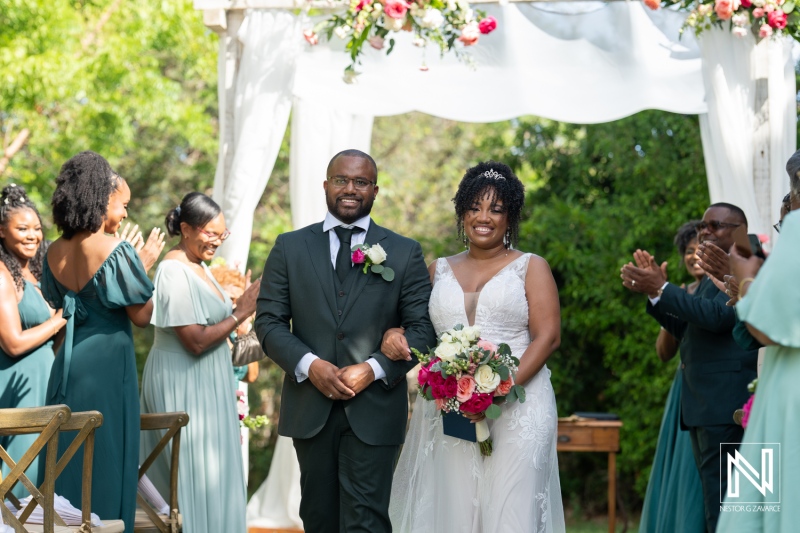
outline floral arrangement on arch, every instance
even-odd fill
[[[470,61],[462,49],[477,43],[481,35],[489,34],[497,28],[497,19],[479,10],[473,10],[467,0],[352,0],[332,0],[329,5],[346,7],[346,12],[339,14],[334,14],[311,29],[306,29],[303,33],[307,42],[312,45],[318,44],[320,34],[330,40],[334,36],[346,42],[346,48],[352,61],[345,71],[344,80],[349,83],[353,83],[359,73],[355,70],[366,44],[377,50],[386,50],[387,55],[392,52],[395,45],[394,33],[405,31],[415,33],[414,45],[424,48],[431,43],[439,47],[441,54],[453,50],[461,60]],[[424,60],[420,70],[428,70]]]
[[[699,34],[708,29],[714,24],[721,26],[726,22],[730,25],[732,33],[738,37],[744,37],[750,32],[758,38],[765,38],[787,34],[797,39],[800,35],[800,17],[795,11],[796,3],[792,0],[644,0],[644,4],[651,9],[656,10],[663,6],[677,5],[690,11],[681,31],[689,27]]]

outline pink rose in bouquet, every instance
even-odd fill
[[[489,34],[497,28],[497,20],[492,16],[488,16],[479,22],[479,30],[481,34]]]
[[[308,29],[303,31],[303,35],[306,41],[311,45],[317,45],[319,42],[319,38],[317,34],[312,30]]]
[[[779,29],[784,29],[787,24],[787,16],[783,11],[778,9],[768,13],[767,18],[768,23],[772,28]]]
[[[458,39],[460,41],[466,46],[471,46],[478,42],[480,35],[480,30],[477,24],[473,22],[466,25],[462,30],[462,32]]]
[[[430,372],[428,376],[428,383],[430,387],[431,394],[434,399],[446,398],[445,389],[445,381],[439,372]]]
[[[383,49],[385,45],[385,39],[378,35],[374,35],[368,38],[368,41],[371,47],[377,50]]]
[[[752,13],[754,18],[762,18],[765,14],[764,10],[760,7],[755,7],[757,8],[754,8]]]
[[[405,1],[397,0],[387,0],[383,8],[385,15],[391,18],[400,20],[405,18],[407,12],[410,6]]]
[[[490,393],[475,393],[468,401],[461,403],[461,410],[466,413],[477,414],[485,411],[492,403],[493,395]]]
[[[356,249],[356,250],[352,252],[351,261],[355,264],[362,264],[365,262],[366,256],[362,250],[360,249]]]
[[[368,5],[372,4],[372,0],[360,0],[356,6],[354,11],[360,11],[365,7]]]
[[[507,380],[501,381],[496,390],[495,393],[496,396],[504,396],[508,395],[511,389],[515,384],[512,375]]]
[[[428,383],[428,379],[430,372],[427,366],[421,366],[418,373],[417,380],[420,387],[424,387]]]
[[[767,24],[762,24],[759,30],[759,37],[764,38],[770,37],[773,33],[773,29]]]
[[[466,375],[461,377],[458,381],[458,389],[456,398],[459,402],[463,403],[468,401],[471,397],[475,390],[476,386],[475,380],[472,376]]]
[[[656,10],[660,8],[661,2],[660,0],[644,0],[644,4],[649,8],[652,10]]]
[[[492,352],[496,352],[498,347],[494,344],[484,339],[479,339],[477,343],[477,346],[482,349],[488,351]]]
[[[715,4],[714,9],[719,19],[724,20],[729,20],[733,15],[734,10],[733,5],[733,0],[716,0]]]
[[[754,400],[754,395],[751,395],[747,402],[744,405],[742,409],[743,410],[742,423],[742,428],[746,428],[748,424],[750,414]]]
[[[750,8],[752,5],[752,0],[740,0],[740,5],[744,8]]]

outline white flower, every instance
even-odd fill
[[[432,29],[440,27],[443,24],[445,19],[440,10],[432,8],[430,9],[426,9],[422,18],[420,25],[424,28]]]
[[[347,39],[348,33],[350,28],[347,26],[339,26],[334,29],[334,34],[339,38],[343,40]]]
[[[464,20],[468,23],[472,23],[475,19],[474,15],[474,11],[470,8],[471,9],[466,9],[464,16]]]
[[[482,365],[477,370],[474,376],[478,391],[482,393],[490,393],[494,391],[500,383],[501,381],[499,374],[495,373],[488,365]]]
[[[465,336],[469,342],[477,341],[480,336],[480,331],[478,327],[472,326],[467,326],[462,330]]]
[[[748,15],[745,13],[740,13],[732,16],[732,21],[735,26],[743,27],[747,25],[749,21]],[[736,35],[739,36],[745,36],[743,35]]]
[[[442,342],[436,349],[434,353],[438,357],[443,361],[450,362],[454,361],[459,351],[458,347],[455,344]]]
[[[352,69],[349,68],[345,70],[343,77],[343,81],[348,84],[353,84],[357,83],[357,78],[360,73]]]
[[[737,26],[733,28],[732,33],[735,37],[743,38],[747,36],[748,32],[749,31],[745,28],[738,26]]]
[[[382,26],[390,31],[399,31],[403,28],[404,20],[383,16],[383,22]]]
[[[447,0],[447,10],[450,11],[454,11],[457,9],[457,5],[455,0]]]
[[[387,255],[383,248],[379,244],[375,244],[369,248],[366,252],[367,257],[371,260],[372,264],[379,265],[383,263],[386,259]]]
[[[417,47],[424,47],[428,43],[427,42],[424,38],[420,37],[415,37],[417,38],[413,39],[412,44]]]
[[[453,341],[453,337],[448,333],[444,333],[443,335],[442,333],[441,339],[440,339],[442,343],[452,343]]]
[[[752,4],[756,7],[763,7],[766,3],[766,1],[764,0],[753,0]]]
[[[712,12],[713,8],[713,6],[709,4],[701,4],[698,8],[698,13],[702,16],[707,16]],[[762,0],[757,0],[760,1],[764,1]]]

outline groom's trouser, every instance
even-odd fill
[[[352,533],[357,532],[372,533],[391,532],[388,510],[393,470],[400,447],[396,445],[386,446],[375,446],[364,443],[353,432],[348,421],[341,401],[335,401],[326,424],[318,434],[308,439],[293,439],[301,470],[301,499],[300,512],[305,532],[310,533]]]
[[[721,476],[721,460],[720,443],[740,443],[743,436],[743,427],[733,424],[689,427],[694,457],[700,476],[704,502],[706,529],[707,533],[714,533],[719,519],[721,500],[727,489],[727,476]]]

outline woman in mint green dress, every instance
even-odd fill
[[[748,443],[780,443],[780,455],[774,459],[774,489],[761,494],[751,482],[740,476],[739,497],[724,501],[735,509],[721,513],[717,532],[778,533],[796,532],[800,526],[800,508],[796,504],[800,488],[800,393],[800,288],[797,275],[800,264],[800,214],[793,212],[784,217],[776,247],[761,268],[759,258],[743,259],[735,250],[731,251],[732,272],[741,286],[736,311],[752,335],[767,347],[755,397],[744,434],[742,446]],[[790,172],[792,178],[792,209],[800,209],[800,180]],[[761,462],[760,454],[746,457],[759,473]],[[757,505],[778,506],[779,511],[752,511]]]
[[[103,416],[103,425],[96,430],[92,485],[92,510],[103,519],[123,519],[126,532],[133,532],[138,477],[139,445],[139,419],[138,386],[131,323],[144,328],[149,322],[152,311],[152,284],[145,273],[157,256],[158,244],[149,243],[145,264],[131,244],[106,234],[115,230],[126,216],[130,192],[125,180],[113,172],[107,161],[94,152],[82,152],[62,165],[52,203],[54,220],[63,235],[49,247],[42,273],[42,294],[51,305],[62,310],[67,321],[65,339],[53,365],[47,391],[47,404],[65,404],[73,411],[99,410]],[[56,492],[79,508],[81,500],[82,454],[77,454],[56,481]],[[60,439],[59,453],[66,449],[70,439]]]
[[[55,315],[40,294],[38,287],[44,253],[42,226],[39,213],[21,186],[9,185],[0,193],[0,325],[0,408],[36,407],[45,405],[45,392],[53,360],[52,337],[65,323],[60,312]],[[15,461],[19,460],[39,435],[0,436],[0,443]],[[37,458],[25,472],[31,481],[37,482],[41,457]],[[17,483],[12,491],[19,499],[29,495],[22,483]],[[3,478],[10,470],[3,461],[2,466]]]
[[[141,400],[142,412],[186,411],[190,420],[181,438],[178,498],[185,533],[245,533],[246,490],[242,462],[236,391],[227,337],[254,312],[259,283],[254,283],[239,297],[235,311],[230,300],[204,263],[212,259],[216,250],[228,236],[223,215],[215,202],[201,193],[191,193],[185,196],[180,206],[170,211],[166,219],[168,234],[182,236],[179,244],[168,252],[158,268],[155,278],[155,307],[151,322],[156,326],[154,343],[144,367]],[[162,494],[167,494],[169,483],[169,453],[162,453],[147,473]],[[156,432],[146,432],[142,434],[141,458],[146,458],[160,437]]]
[[[680,428],[680,401],[682,381],[679,368],[669,392],[659,434],[655,456],[645,497],[639,528],[640,533],[701,533],[705,531],[704,507],[700,479],[693,455],[689,432]],[[697,264],[698,259],[695,254],[697,249],[696,222],[692,221],[682,226],[674,238],[687,270],[696,280],[685,289],[692,294],[705,274]],[[673,358],[679,349],[679,341],[662,328],[656,344],[659,359],[666,362]]]

